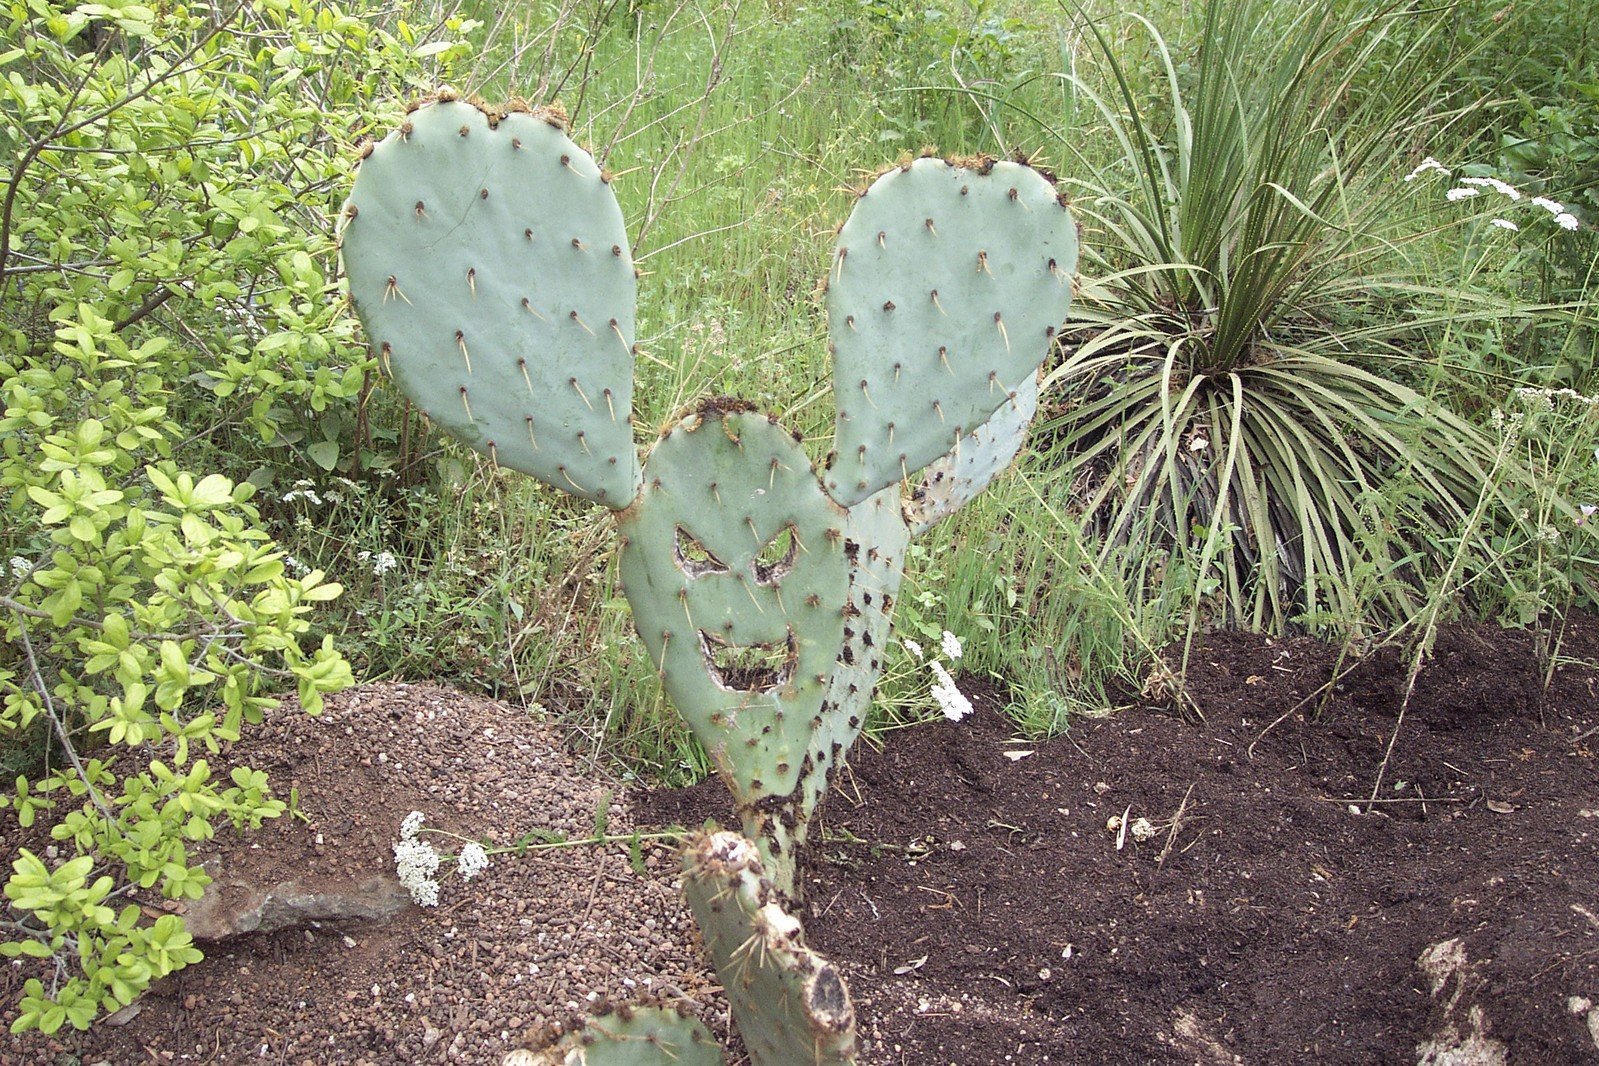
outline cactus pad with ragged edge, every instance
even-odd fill
[[[674,426],[649,453],[640,498],[621,516],[621,578],[641,637],[661,671],[666,691],[711,756],[749,826],[759,822],[758,809],[763,798],[792,794],[805,767],[827,682],[842,645],[848,570],[843,541],[844,513],[822,490],[807,456],[785,429],[744,403],[712,400]]]
[[[1077,258],[1076,226],[1049,179],[1025,163],[985,161],[966,166],[928,157],[887,172],[868,188],[841,230],[828,281],[829,330],[834,350],[834,391],[838,414],[835,453],[824,480],[833,498],[847,507],[907,477],[941,456],[1010,400],[1010,386],[1038,367],[1046,355],[1054,332],[1066,316]]]
[[[987,421],[963,438],[950,453],[925,468],[918,486],[903,507],[913,537],[953,514],[978,495],[1001,473],[1011,465],[1026,439],[1027,431],[1037,409],[1038,393],[1037,375],[1030,372],[1012,392],[1013,399],[1000,407]]]
[[[800,922],[779,906],[770,882],[765,880],[755,845],[736,833],[721,832],[702,836],[691,844],[684,857],[684,892],[699,925],[703,943],[729,999],[734,1021],[755,1066],[835,1066],[855,1062],[856,1044],[854,1012],[848,990],[835,967],[805,946]]]
[[[518,112],[497,116],[462,101],[421,105],[363,161],[341,221],[341,251],[353,302],[382,366],[437,425],[500,463],[582,497],[619,509],[633,500],[637,486],[637,462],[630,427],[636,282],[626,232],[616,199],[592,158],[573,143],[550,114]]]
[[[588,1019],[583,1026],[554,1046],[539,1052],[518,1052],[506,1057],[505,1066],[725,1066],[724,1054],[703,1024],[697,1019],[668,1008],[624,1006],[615,1011]]]

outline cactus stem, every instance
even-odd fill
[[[947,372],[953,375],[954,373],[953,368],[948,358],[946,346],[940,346],[938,352],[940,360]]]
[[[469,420],[473,424],[475,424],[475,419],[469,404],[467,387],[463,385],[459,387],[459,394]]]
[[[457,330],[455,335],[455,339],[464,361],[467,373],[472,375],[472,366],[470,356],[464,338],[464,331]]]
[[[584,392],[576,377],[569,378],[569,383],[576,391],[580,397],[588,407],[590,411],[594,410],[593,406]]]
[[[932,406],[938,416],[941,423],[945,422],[945,420],[941,405],[938,400],[932,401]]]
[[[868,402],[875,410],[877,407],[870,394],[868,387],[868,383],[866,379],[860,380],[860,389]]]
[[[988,253],[984,250],[980,250],[977,257],[978,271],[993,276],[988,261]]]
[[[947,317],[947,313],[940,302],[938,290],[935,289],[931,291],[931,300],[935,307],[939,310],[940,314]]]
[[[528,430],[530,441],[535,451],[541,450],[536,438],[534,431],[534,421],[532,416],[525,416],[525,422]]]
[[[568,314],[570,319],[582,327],[591,337],[596,336],[593,330],[583,321],[575,309]]]
[[[466,278],[469,288],[474,299],[476,298],[475,278],[476,274],[475,268],[469,268],[466,274]]]
[[[607,404],[611,420],[614,424],[617,420],[613,399],[613,391],[607,386],[603,391]]]
[[[586,441],[586,435],[584,431],[577,432],[577,439],[585,454],[593,455]]]
[[[521,302],[522,307],[542,322],[548,323],[548,319],[533,307],[529,298],[524,297]]]
[[[924,224],[926,228],[935,238],[938,234],[932,218],[926,218]]]
[[[583,490],[571,477],[567,472],[565,464],[558,465],[558,470],[566,481],[569,484],[576,490],[581,493]]]
[[[994,319],[1005,345],[1007,353],[1010,353],[1011,349],[1007,331],[1002,319],[1000,311],[994,314]]]

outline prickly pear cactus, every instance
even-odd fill
[[[699,1020],[666,1007],[623,1006],[616,1011],[589,1019],[585,1025],[554,1046],[540,1052],[516,1051],[507,1056],[503,1066],[724,1066],[725,1057],[712,1036]]]
[[[565,136],[557,113],[520,111],[498,114],[464,102],[440,100],[415,108],[402,127],[377,144],[363,162],[342,218],[341,247],[351,298],[384,369],[437,425],[498,462],[584,498],[620,509],[635,496],[637,471],[630,418],[636,281],[621,211],[595,161]]]
[[[705,947],[729,999],[735,1023],[755,1066],[830,1066],[854,1062],[857,1048],[853,1006],[847,989],[835,967],[806,947],[800,922],[785,911],[762,868],[755,845],[736,833],[708,833],[690,846],[684,858],[684,890],[701,930]]]
[[[635,278],[620,210],[599,166],[566,136],[554,112],[494,111],[449,98],[419,105],[363,162],[342,220],[342,253],[353,303],[383,367],[432,420],[496,461],[619,512],[622,581],[639,629],[672,697],[732,790],[745,832],[760,845],[767,872],[784,895],[797,896],[796,858],[815,807],[868,715],[910,537],[968,501],[1015,457],[1037,399],[1034,374],[1067,310],[1077,254],[1076,227],[1047,176],[1019,161],[922,159],[891,169],[869,187],[842,228],[830,271],[828,302],[838,421],[833,456],[820,474],[781,426],[736,400],[704,403],[663,434],[640,472],[630,419]],[[900,495],[929,463],[933,465],[908,503]]]

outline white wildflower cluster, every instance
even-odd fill
[[[1457,183],[1444,194],[1448,202],[1459,202],[1479,196],[1486,190],[1491,190],[1516,203],[1525,199],[1522,191],[1508,182],[1494,176],[1468,176],[1457,179]],[[1577,218],[1564,204],[1543,196],[1532,196],[1527,202],[1546,211],[1551,217],[1554,224],[1567,231],[1576,231],[1580,224]],[[1453,172],[1430,156],[1401,180],[1408,183],[1429,172],[1436,172],[1452,178]],[[1492,218],[1490,224],[1500,229],[1519,233],[1521,225],[1509,219]]]
[[[396,557],[388,551],[381,551],[375,554],[369,551],[363,550],[357,555],[360,562],[370,564],[371,572],[376,576],[380,576],[396,568],[398,564]]]
[[[467,842],[462,848],[457,858],[457,866],[460,876],[465,880],[471,880],[488,868],[489,864],[489,858],[484,848],[476,842]]]
[[[952,721],[958,721],[972,713],[973,707],[967,697],[959,689],[947,667],[936,659],[928,659],[922,646],[912,638],[900,637],[901,644],[919,660],[926,662],[934,678],[930,691],[933,698],[946,718]],[[962,641],[949,630],[942,630],[938,649],[952,663],[961,658],[963,652]]]
[[[439,898],[439,884],[433,878],[441,863],[441,856],[431,845],[416,838],[424,822],[424,815],[419,811],[413,811],[402,821],[399,840],[392,845],[399,880],[419,906],[436,906]]]
[[[9,567],[11,576],[18,578],[26,577],[32,570],[32,565],[26,558],[19,556],[14,556],[9,559]]]
[[[1555,400],[1564,400],[1588,407],[1599,405],[1599,396],[1588,396],[1570,388],[1553,389],[1530,387],[1519,387],[1514,390],[1516,396],[1528,406],[1546,412],[1554,409]]]
[[[321,505],[323,500],[316,490],[314,482],[304,479],[296,481],[290,491],[281,495],[280,500],[285,503],[291,503],[302,499],[314,505]]]

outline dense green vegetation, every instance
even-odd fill
[[[3,925],[17,952],[65,959],[72,980],[32,990],[22,1018],[47,1029],[86,1022],[193,955],[182,931],[109,904],[128,882],[189,896],[200,888],[183,843],[283,812],[258,775],[226,765],[224,744],[284,691],[307,707],[352,679],[434,678],[544,705],[633,772],[680,781],[703,772],[615,593],[614,538],[595,509],[501,471],[438,436],[384,385],[339,294],[332,230],[358,143],[397,124],[406,99],[436,85],[566,107],[576,134],[612,172],[640,264],[639,443],[694,399],[723,392],[757,401],[802,430],[813,459],[827,453],[833,405],[819,296],[832,231],[873,169],[929,145],[947,154],[1022,152],[1059,174],[1085,224],[1079,315],[1051,363],[1033,448],[1015,473],[913,548],[898,631],[933,644],[946,628],[965,638],[964,667],[997,678],[1029,728],[1062,729],[1071,711],[1103,707],[1110,683],[1174,683],[1153,650],[1214,624],[1304,628],[1344,641],[1405,640],[1419,660],[1439,619],[1453,612],[1542,629],[1553,662],[1563,612],[1594,598],[1591,504],[1599,502],[1594,353],[1599,235],[1599,60],[1585,3],[1456,3],[1148,4],[862,0],[760,6],[735,0],[372,8],[280,0],[230,6],[11,1],[0,13],[0,691],[0,824],[61,817],[60,863],[19,856]],[[885,726],[932,707],[921,661],[897,648],[880,702]],[[124,774],[111,757],[133,747],[157,760]]]

